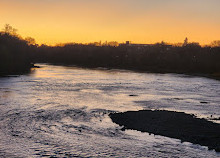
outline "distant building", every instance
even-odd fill
[[[126,45],[130,45],[130,41],[126,41]]]
[[[118,45],[122,45],[131,46],[138,47],[151,46],[153,44],[134,44],[129,41],[124,42],[126,43],[122,43]]]
[[[134,43],[134,44],[129,41],[127,41],[124,43],[119,44],[119,46],[127,46],[140,48],[152,46],[156,45],[154,44],[142,44]],[[163,42],[159,43],[158,44],[168,47],[172,47],[172,45],[167,44]]]
[[[154,44],[130,44],[130,46],[143,47],[152,46]]]

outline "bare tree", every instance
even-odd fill
[[[36,43],[35,39],[31,37],[26,37],[25,40],[26,41],[28,45],[35,45]]]
[[[220,47],[220,40],[216,40],[212,42],[211,43],[211,47]]]
[[[9,34],[15,36],[17,35],[17,29],[13,28],[10,24],[5,24],[4,29],[3,27],[3,32],[7,34]]]
[[[184,41],[183,46],[186,46],[188,43],[188,38],[186,37]]]

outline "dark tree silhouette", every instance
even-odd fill
[[[216,40],[212,42],[211,43],[211,47],[220,47],[220,40]]]
[[[3,32],[0,32],[0,75],[16,74],[20,74],[29,71],[31,66],[30,55],[29,55],[31,50],[29,46],[25,40],[20,39],[18,34],[16,33],[16,29],[7,24],[6,24],[4,30],[3,28]]]
[[[7,24],[0,34],[0,74],[9,74],[27,71],[31,66],[31,62],[62,64],[69,65],[74,65],[84,67],[95,67],[118,68],[142,71],[166,73],[168,72],[177,73],[193,73],[209,75],[211,74],[220,78],[220,48],[217,42],[213,42],[212,46],[201,47],[198,43],[189,43],[187,38],[182,46],[170,45],[164,42],[153,44],[131,44],[130,42],[123,44],[119,44],[116,42],[103,42],[105,43],[98,42],[87,44],[82,44],[70,43],[52,47],[52,46],[43,45],[39,46],[35,44],[35,40],[29,37],[24,40],[16,33],[16,29]]]
[[[68,44],[63,46],[59,46],[51,47],[44,45],[38,48],[33,55],[33,62],[46,62],[58,64],[65,64],[81,66],[86,67],[98,67],[117,68],[137,70],[155,72],[160,72],[164,73],[168,72],[181,73],[189,73],[210,74],[214,74],[219,76],[220,70],[220,47],[202,47],[197,43],[188,43],[184,46],[172,46],[163,42],[152,45],[142,45],[122,44],[117,47],[113,46],[98,46],[92,45],[72,44]]]

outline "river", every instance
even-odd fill
[[[130,130],[122,131],[120,126],[112,122],[108,115],[111,112],[135,111],[145,109],[161,109],[184,112],[193,114],[200,118],[205,118],[211,120],[220,117],[220,82],[217,80],[201,77],[190,76],[181,74],[167,74],[141,73],[123,70],[89,69],[42,64],[38,64],[41,68],[33,69],[30,74],[17,76],[4,77],[0,78],[0,157],[4,158],[13,157],[197,157],[202,158],[213,157],[211,158],[220,157],[220,154],[213,151],[209,151],[206,147],[166,137]]]

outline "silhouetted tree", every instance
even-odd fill
[[[3,30],[3,33],[9,34],[15,36],[17,35],[17,29],[14,28],[10,25],[9,24],[5,24],[5,26]]]
[[[188,43],[188,38],[186,37],[184,41],[183,46],[186,46]]]
[[[26,37],[25,40],[26,41],[28,45],[35,45],[36,43],[34,38],[30,37]]]
[[[184,46],[178,46],[170,45],[164,42],[148,45],[122,44],[120,45],[116,42],[104,42],[103,44],[100,42],[85,44],[70,43],[66,44],[61,44],[53,47],[45,45],[37,46],[39,45],[32,45],[36,43],[33,38],[26,38],[26,40],[22,40],[19,36],[14,36],[13,29],[7,25],[4,32],[0,33],[0,73],[10,73],[21,72],[30,68],[32,62],[37,62],[74,65],[86,67],[97,67],[118,68],[158,72],[192,73],[214,74],[220,74],[220,47],[216,46],[210,47],[201,47],[198,42],[189,43],[187,37],[183,45]]]
[[[189,43],[185,46],[182,47],[169,45],[164,42],[151,45],[119,45],[118,47],[105,45],[100,46],[92,45],[73,44],[69,44],[62,46],[50,47],[45,45],[38,48],[34,56],[34,62],[46,62],[60,64],[68,64],[81,66],[88,67],[96,67],[119,68],[128,69],[149,71],[154,72],[165,72],[188,73],[219,73],[220,69],[220,47],[214,47],[211,49],[207,47],[202,47],[197,43]]]
[[[4,30],[3,28],[3,32],[0,32],[0,75],[17,74],[18,74],[29,71],[31,66],[30,55],[31,49],[28,45],[26,41],[21,39],[14,28],[7,24],[6,24]]]
[[[211,47],[220,47],[220,40],[217,40],[212,42],[211,41],[211,45],[210,43]]]

